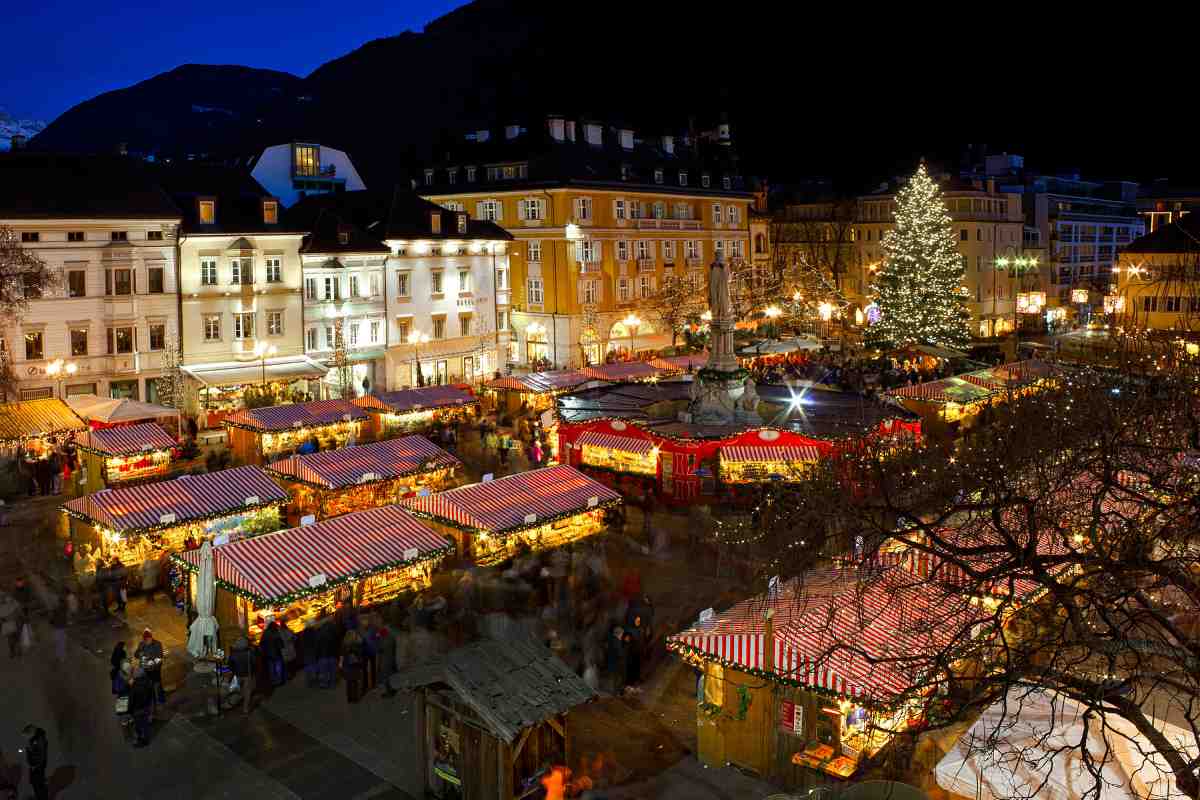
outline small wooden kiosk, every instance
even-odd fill
[[[90,544],[92,552],[106,559],[116,556],[129,567],[164,554],[182,550],[186,539],[191,535],[198,543],[212,536],[254,534],[277,529],[289,495],[258,467],[246,466],[197,476],[187,475],[171,480],[103,490],[71,500],[60,507],[69,524],[69,534],[77,549],[83,544]]]
[[[392,686],[418,689],[417,716],[421,730],[420,753],[426,793],[437,798],[459,797],[474,800],[508,800],[541,795],[541,779],[553,767],[572,763],[566,720],[569,710],[594,699],[597,694],[547,648],[530,640],[518,639],[484,640],[453,650],[440,659],[393,677]]]
[[[554,406],[555,398],[559,395],[573,390],[592,380],[580,371],[570,370],[560,370],[499,377],[485,383],[485,389],[496,397],[497,411],[510,414],[517,413],[523,406],[534,411],[543,411]]]
[[[120,485],[160,479],[168,475],[174,450],[177,446],[176,440],[155,422],[126,426],[94,429],[78,437],[76,443],[82,467],[67,487],[70,495],[76,497]]]
[[[364,509],[392,504],[423,490],[440,491],[449,485],[462,465],[461,461],[422,436],[407,437],[331,451],[290,457],[274,463],[266,469],[292,497],[288,520],[297,525],[301,517],[309,514],[321,519]]]
[[[468,485],[429,496],[409,498],[402,503],[415,514],[432,522],[437,529],[445,531],[456,543],[459,555],[483,566],[498,564],[516,555],[524,548],[536,551],[546,550],[596,534],[604,529],[605,510],[623,503],[619,494],[569,466],[562,465],[529,471],[482,483]]]
[[[822,456],[820,449],[815,445],[789,445],[776,446],[764,445],[732,445],[719,448],[719,480],[725,485],[744,484],[759,484],[770,481],[794,482],[802,479],[805,474]]]
[[[613,383],[653,382],[683,373],[683,369],[655,358],[652,362],[636,360],[584,367],[580,370],[588,379]]]
[[[240,634],[258,642],[268,617],[285,621],[294,632],[302,631],[305,624],[331,614],[341,602],[367,607],[387,602],[409,591],[419,591],[429,586],[433,567],[452,550],[452,544],[397,506],[387,506],[351,514],[300,527],[218,545],[212,549],[216,582],[215,613],[223,640],[231,642]],[[190,573],[188,598],[194,602],[201,551],[191,550],[171,556]]]
[[[467,420],[479,411],[479,401],[467,388],[453,385],[441,385],[406,389],[363,396],[353,401],[358,406],[370,412],[374,434],[378,439],[418,431],[427,430],[432,423],[439,422],[453,424]]]
[[[63,438],[72,433],[77,435],[87,430],[87,424],[62,400],[46,399],[0,404],[0,450],[11,454],[20,450],[37,459],[48,457],[50,449],[48,439],[53,438]]]
[[[367,412],[350,401],[335,399],[242,410],[226,417],[223,422],[227,430],[231,450],[243,463],[261,465],[280,456],[293,454],[304,443],[315,437],[323,449],[333,449],[362,438],[369,419]]]

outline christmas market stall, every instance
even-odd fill
[[[92,429],[156,422],[173,435],[179,435],[179,411],[172,408],[128,398],[103,398],[93,394],[70,396],[66,401],[78,415],[86,421]]]
[[[322,519],[364,509],[388,505],[420,492],[440,491],[449,485],[462,465],[459,460],[422,436],[416,435],[324,452],[293,456],[273,463],[266,469],[292,497],[288,520],[296,525],[306,514]]]
[[[495,406],[500,413],[514,414],[520,412],[523,408],[541,412],[553,406],[556,397],[588,383],[591,379],[580,371],[570,370],[559,370],[498,377],[484,384],[485,391],[494,398]]]
[[[605,528],[605,510],[621,504],[621,496],[572,467],[561,465],[529,471],[482,483],[468,485],[431,495],[414,497],[403,501],[404,506],[453,538],[460,556],[482,566],[499,564],[518,554],[524,547],[534,552],[553,548],[591,536]]]
[[[87,428],[86,423],[63,401],[52,398],[0,404],[0,450],[12,454],[23,451],[26,458],[32,460],[40,460],[48,457],[52,449],[49,439],[61,440],[69,435],[83,433]]]
[[[77,437],[76,442],[81,466],[67,487],[70,494],[76,497],[120,485],[164,478],[169,472],[174,451],[177,446],[176,440],[155,422],[124,426],[94,429]]]
[[[228,644],[243,634],[257,643],[268,619],[279,619],[299,634],[306,623],[330,616],[341,603],[368,608],[429,587],[434,566],[452,550],[452,544],[397,506],[384,506],[304,526],[219,544],[212,549],[216,591],[215,613],[223,640]],[[188,599],[196,596],[201,551],[190,550],[171,557],[189,573]]]
[[[245,466],[201,475],[187,475],[171,480],[103,490],[70,500],[61,507],[68,521],[70,537],[77,552],[87,545],[86,552],[107,560],[115,556],[127,566],[141,565],[148,560],[158,562],[164,555],[183,550],[189,539],[197,543],[211,537],[221,539],[252,535],[278,529],[289,496],[258,467]]]
[[[552,781],[554,768],[574,762],[566,716],[573,709],[596,698],[595,691],[542,644],[515,636],[503,640],[485,639],[456,649],[428,663],[398,674],[389,681],[393,689],[415,690],[419,748],[426,796],[437,798],[471,798],[475,800],[514,800],[527,797],[563,797],[543,794],[543,781]]]
[[[680,375],[685,369],[659,359],[652,361],[643,361],[637,360],[590,366],[582,368],[581,372],[592,380],[614,383],[645,382],[654,382],[668,377]]]
[[[260,465],[285,455],[290,455],[311,440],[316,440],[318,449],[326,450],[342,447],[362,438],[369,423],[369,413],[349,400],[334,399],[241,410],[226,417],[223,422],[228,432],[230,448],[241,462]]]
[[[1036,391],[1048,381],[1054,380],[1060,368],[1043,361],[1031,359],[894,389],[888,393],[905,408],[921,416],[931,430],[936,430],[939,424],[968,423],[988,405],[1007,400],[1010,396]]]
[[[478,412],[479,400],[465,387],[450,385],[433,386],[413,388],[367,395],[352,401],[358,406],[370,412],[375,437],[379,438],[426,430],[435,422],[453,424],[469,420]]]
[[[277,398],[318,396],[320,381],[328,372],[330,368],[307,356],[296,356],[182,366],[182,370],[199,385],[200,405],[204,409],[208,427],[219,426],[219,421],[225,414],[232,413],[243,407],[245,396],[249,389],[268,390]]]
[[[758,484],[769,481],[791,482],[801,479],[809,468],[822,458],[821,449],[813,443],[776,445],[764,442],[749,445],[733,444],[721,447],[719,451],[719,480],[724,485],[743,484]]]

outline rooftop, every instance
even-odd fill
[[[305,232],[306,229],[285,223],[282,205],[275,206],[276,223],[266,223],[263,202],[275,200],[253,177],[240,168],[206,164],[183,163],[159,166],[154,172],[160,184],[171,196],[183,216],[183,233],[196,235],[213,234],[293,234]],[[199,202],[202,199],[215,201],[212,223],[201,222]]]
[[[1124,252],[1140,254],[1146,253],[1195,254],[1200,253],[1200,214],[1186,214],[1177,222],[1160,228],[1135,240],[1124,248]]]
[[[274,463],[267,468],[268,473],[286,480],[296,480],[324,488],[332,489],[392,479],[420,472],[461,467],[461,461],[431,442],[424,436],[415,435],[390,440],[329,451],[293,456]]]
[[[0,154],[0,219],[82,219],[86,218],[178,220],[182,213],[158,184],[153,170],[141,162],[114,157],[61,155],[27,152]]]

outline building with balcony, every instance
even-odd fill
[[[701,288],[706,280],[705,266],[718,254],[741,263],[748,258],[751,196],[738,173],[728,123],[702,134],[666,134],[643,138],[627,127],[551,115],[530,130],[519,124],[506,125],[500,136],[487,129],[474,132],[447,160],[424,168],[419,193],[441,207],[499,225],[513,237],[509,259],[511,270],[507,326],[511,331],[505,360],[521,367],[575,366],[601,362],[610,353],[657,349],[670,344],[672,335],[640,308],[668,276],[691,279]]]
[[[292,142],[268,147],[250,163],[251,176],[286,208],[309,196],[364,190],[366,187],[349,157],[344,151],[309,142]]]
[[[178,275],[175,241],[182,215],[145,167],[122,159],[58,156],[24,152],[0,156],[0,224],[14,229],[21,245],[63,276],[58,288],[25,287],[28,306],[19,319],[0,324],[0,349],[6,350],[17,382],[16,398],[21,400],[86,394],[156,400],[163,350],[175,332]]]
[[[1138,212],[1144,219],[1146,232],[1150,233],[1179,221],[1187,214],[1200,209],[1200,188],[1171,185],[1166,179],[1161,179],[1141,188],[1138,194],[1137,207]]]

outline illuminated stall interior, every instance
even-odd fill
[[[660,359],[649,361],[628,361],[584,367],[580,371],[591,380],[619,383],[652,382],[679,375],[683,369]]]
[[[460,555],[483,567],[501,563],[517,554],[524,546],[536,552],[583,539],[604,530],[604,510],[622,503],[621,496],[572,467],[562,465],[525,472],[491,481],[461,487],[428,496],[409,498],[402,504],[416,515],[429,520],[454,539]]]
[[[1037,390],[1045,380],[1052,379],[1055,371],[1051,365],[1039,360],[1026,360],[891,390],[887,393],[896,399],[906,408],[921,416],[926,421],[956,422],[972,417],[988,402],[1003,400],[1012,393],[1022,394]]]
[[[557,370],[500,377],[487,382],[484,389],[495,396],[497,408],[503,413],[516,413],[523,407],[537,411],[542,411],[553,407],[555,398],[562,393],[571,391],[589,382],[590,378],[579,371],[571,370]]]
[[[306,356],[293,356],[238,362],[226,362],[184,366],[183,371],[200,384],[199,395],[200,405],[205,411],[218,414],[234,412],[242,408],[245,389],[253,387],[257,389],[268,388],[280,399],[310,395],[317,382],[327,374],[329,368]]]
[[[395,505],[362,511],[300,527],[218,545],[212,549],[216,589],[215,615],[226,643],[244,634],[257,643],[269,618],[279,620],[299,634],[306,623],[332,614],[340,603],[368,607],[387,602],[407,592],[420,591],[430,586],[433,568],[453,549],[452,543]],[[190,573],[188,598],[194,603],[201,551],[194,550],[172,556]]]
[[[453,482],[457,471],[462,467],[461,461],[422,436],[416,435],[332,451],[294,456],[273,463],[267,470],[292,496],[288,520],[296,525],[306,514],[322,519],[364,509],[391,504],[422,491],[440,491]]]
[[[236,457],[244,463],[262,464],[284,455],[291,455],[308,440],[316,439],[320,449],[327,450],[345,446],[353,440],[361,440],[369,422],[369,416],[366,411],[348,400],[335,399],[242,410],[225,418],[223,422],[227,429],[230,447]]]
[[[0,404],[0,450],[11,453],[21,449],[39,459],[48,457],[51,450],[48,440],[53,437],[60,441],[72,433],[77,435],[87,430],[87,425],[68,405],[60,400],[51,398],[11,403]]]
[[[202,475],[187,475],[171,480],[103,490],[71,500],[60,507],[69,520],[70,536],[77,549],[87,543],[92,553],[108,559],[116,555],[125,565],[135,565],[164,554],[182,550],[189,535],[199,544],[211,537],[235,538],[278,529],[288,495],[258,467],[245,466]]]
[[[587,431],[576,439],[574,446],[581,448],[581,463],[587,466],[623,473],[653,476],[657,474],[659,449],[652,440],[604,433],[597,431]]]
[[[800,479],[814,463],[820,460],[820,450],[814,446],[765,446],[734,446],[722,447],[719,452],[720,481],[726,484],[751,484],[774,480],[791,481]]]
[[[144,423],[135,425],[96,429],[77,437],[76,442],[82,468],[78,470],[67,488],[72,497],[87,494],[124,483],[136,482],[161,478],[170,471],[173,450],[178,444],[158,423]]]
[[[352,402],[370,413],[376,438],[384,438],[427,429],[435,421],[457,423],[471,419],[478,409],[478,399],[468,390],[451,385],[434,386],[405,389],[368,395],[358,398]]]

